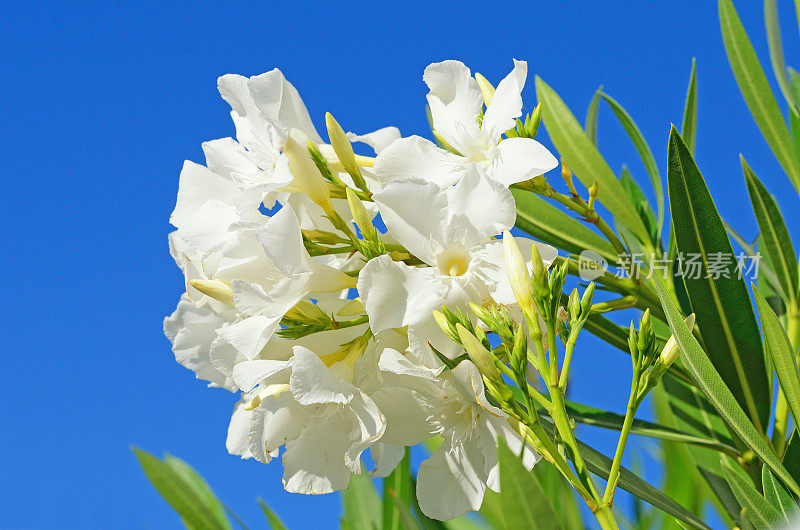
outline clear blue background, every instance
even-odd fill
[[[255,528],[264,524],[254,499],[259,494],[278,510],[291,527],[331,527],[340,513],[339,496],[307,497],[286,494],[281,490],[279,462],[269,466],[227,455],[223,444],[234,397],[223,390],[210,390],[174,361],[160,323],[174,308],[182,289],[182,277],[168,254],[166,237],[183,159],[202,161],[201,141],[233,134],[228,107],[217,94],[216,77],[231,72],[252,75],[279,67],[298,88],[321,131],[325,111],[331,111],[345,128],[361,132],[392,124],[405,134],[427,134],[422,73],[427,63],[456,57],[496,82],[510,70],[512,58],[528,60],[530,76],[525,95],[527,112],[534,107],[533,73],[553,86],[582,120],[591,95],[599,83],[631,112],[652,146],[663,172],[669,122],[680,123],[692,56],[698,59],[699,117],[697,159],[723,215],[751,239],[755,228],[738,162],[740,151],[777,195],[797,234],[797,197],[752,122],[730,72],[719,33],[715,1],[677,0],[670,2],[554,2],[484,3],[479,9],[468,2],[403,4],[376,2],[310,8],[296,2],[265,5],[148,2],[66,3],[3,2],[0,8],[1,237],[0,282],[3,334],[0,392],[0,527],[177,527],[180,522],[147,483],[129,449],[131,443],[158,454],[168,451],[185,459],[206,476],[218,494]],[[587,339],[574,362],[573,399],[620,411],[626,401],[629,360],[621,353]],[[600,113],[600,145],[615,170],[627,161],[636,177],[646,185],[645,173],[626,137],[606,107]],[[765,65],[769,68],[760,2],[738,1],[739,11]],[[797,29],[790,1],[779,1],[789,62],[799,60]],[[608,453],[616,439],[607,433],[582,429],[582,435]]]

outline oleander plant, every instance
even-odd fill
[[[741,528],[776,528],[792,523],[800,494],[800,376],[800,287],[797,252],[774,196],[741,156],[742,172],[760,235],[746,242],[719,214],[695,159],[697,118],[696,67],[692,64],[681,127],[666,127],[666,190],[655,156],[624,106],[600,89],[591,100],[583,125],[546,81],[535,77],[536,103],[525,106],[520,93],[528,79],[527,62],[514,60],[510,73],[496,85],[461,62],[449,59],[424,68],[430,137],[404,136],[392,125],[363,135],[347,132],[329,113],[325,117],[327,140],[317,131],[296,88],[276,69],[254,77],[227,74],[217,80],[221,97],[230,105],[236,136],[204,142],[205,163],[184,162],[168,245],[187,288],[163,326],[177,361],[201,379],[234,395],[226,451],[253,462],[282,466],[285,491],[307,494],[343,493],[342,529],[603,528],[709,528],[712,523]],[[721,31],[731,68],[751,114],[784,172],[800,193],[800,74],[785,64],[775,0],[763,2],[771,63],[786,110],[784,114],[731,0],[718,0]],[[144,473],[189,528],[230,528],[245,524],[217,498],[202,477],[178,457],[158,458],[135,448]],[[608,356],[628,356],[631,366],[614,381],[630,392],[615,412],[568,400],[571,363],[589,333],[604,341]],[[597,147],[598,108],[608,104],[641,158],[647,179],[635,180],[626,167],[616,174]],[[622,466],[630,435],[657,439],[661,483],[654,485],[642,478],[641,466]],[[618,432],[614,454],[604,454],[580,440],[581,424]],[[260,502],[270,528],[282,528],[281,507]],[[613,502],[620,488],[632,496],[636,509],[622,509]],[[535,139],[545,128],[558,156]],[[423,460],[412,468],[411,447]],[[785,199],[796,212],[798,197]]]

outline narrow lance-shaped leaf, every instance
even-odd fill
[[[230,524],[226,519],[220,520],[217,513],[205,503],[205,498],[198,495],[197,489],[186,482],[181,475],[168,464],[160,460],[151,454],[136,448],[132,448],[141,466],[149,480],[159,493],[182,518],[185,524],[192,528],[215,529],[230,529]]]
[[[655,275],[654,281],[670,327],[680,351],[682,361],[697,382],[699,387],[720,415],[741,440],[747,446],[781,479],[794,494],[800,495],[800,487],[783,466],[761,433],[757,430],[713,366],[708,357],[683,321],[684,317],[679,312],[662,281]]]
[[[744,158],[740,157],[748,191],[759,228],[762,243],[760,247],[768,256],[768,260],[775,275],[775,279],[782,289],[788,303],[796,303],[798,294],[798,263],[791,237],[780,210],[774,198],[748,165]]]
[[[670,205],[678,250],[686,260],[697,258],[700,265],[699,270],[691,270],[687,267],[683,275],[684,284],[710,359],[716,370],[758,429],[763,433],[769,417],[771,397],[758,328],[748,292],[723,223],[703,178],[684,142],[673,126],[669,139],[668,178]]]
[[[616,221],[624,225],[642,241],[649,241],[649,235],[644,225],[613,172],[566,105],[550,86],[537,77],[536,82],[537,97],[543,106],[543,117],[549,135],[565,162],[582,183],[587,187],[591,186],[596,180],[599,184],[599,194],[598,199],[611,213]]]
[[[504,513],[505,528],[534,528],[563,529],[561,522],[533,474],[524,467],[517,456],[501,441],[498,448],[498,456],[502,504],[508,508]]]
[[[631,140],[635,147],[644,165],[652,184],[657,203],[658,229],[657,229],[659,235],[663,226],[664,218],[664,197],[663,186],[661,176],[651,150],[637,125],[627,111],[615,100],[610,96],[604,93],[601,95],[609,105]]]
[[[348,528],[353,529],[361,529],[380,528],[381,520],[381,503],[377,492],[366,472],[362,471],[361,475],[352,474],[348,489],[342,492],[342,497],[344,508],[343,518]]]
[[[800,424],[800,379],[795,362],[795,354],[789,339],[780,321],[764,297],[758,290],[754,288],[754,296],[756,300],[763,330],[765,347],[776,373],[778,381],[788,404],[796,425]]]
[[[771,62],[779,87],[792,113],[796,115],[800,115],[800,108],[794,94],[793,94],[787,72],[784,56],[777,6],[775,0],[764,0],[764,16]]]
[[[769,530],[774,528],[780,517],[778,513],[757,490],[747,475],[739,468],[729,463],[727,459],[721,461],[724,474],[744,512],[754,527],[758,529]]]
[[[782,517],[784,522],[788,523],[797,510],[797,506],[789,493],[776,477],[774,476],[768,468],[762,466],[762,488],[766,499],[776,510]]]
[[[552,205],[532,192],[511,188],[512,193],[516,201],[517,211],[517,217],[516,226],[536,239],[546,242],[564,250],[578,254],[585,250],[591,250],[599,254],[611,263],[617,263],[618,257],[616,252],[609,242],[583,224],[577,219]]]
[[[598,121],[599,101],[603,86],[601,85],[594,94],[587,109],[587,113],[585,123],[585,130],[591,142],[596,146],[598,146]]]
[[[287,528],[283,522],[280,518],[266,503],[263,499],[258,498],[257,500],[266,518],[269,525],[270,530],[287,530]]]
[[[729,61],[741,92],[752,115],[768,144],[786,173],[796,188],[800,191],[800,164],[794,155],[792,141],[779,107],[759,60],[731,0],[719,0],[718,7],[722,34]]]
[[[169,455],[165,455],[164,461],[197,495],[204,503],[214,515],[216,520],[224,527],[229,527],[229,522],[225,513],[225,509],[221,501],[219,500],[203,477],[196,472],[191,466],[184,461],[176,457]]]
[[[681,134],[690,152],[694,155],[695,151],[695,147],[697,123],[697,93],[696,70],[696,59],[692,58],[692,66],[686,98],[681,130]]]

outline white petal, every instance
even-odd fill
[[[226,327],[218,331],[219,338],[230,344],[240,353],[249,359],[255,358],[264,347],[269,339],[277,328],[280,319],[260,315],[256,315],[244,319],[236,323]]]
[[[290,385],[293,396],[300,404],[305,405],[324,403],[332,403],[345,404],[352,400],[356,390],[352,385],[336,378],[318,356],[303,346],[296,346],[291,360],[292,370]]]
[[[201,145],[206,158],[206,164],[210,170],[231,180],[239,183],[250,182],[261,172],[260,168],[248,157],[246,149],[232,138],[228,137],[205,142]]]
[[[226,447],[229,453],[233,455],[238,455],[245,459],[252,456],[248,446],[248,435],[250,420],[252,415],[252,411],[243,410],[248,400],[245,398],[236,405],[229,425],[226,443]]]
[[[513,305],[516,301],[506,271],[501,241],[492,241],[486,244],[472,249],[470,272],[475,274],[482,284],[486,286],[495,302],[504,305]],[[543,260],[545,267],[549,267],[557,255],[557,249],[549,245],[523,237],[515,238],[525,259],[529,274],[532,272],[531,247],[536,245]]]
[[[392,181],[380,192],[373,195],[373,199],[378,206],[382,218],[390,234],[414,255],[431,266],[436,265],[436,254],[446,245],[445,236],[448,218],[448,194],[437,185],[418,178],[405,178]]]
[[[431,311],[439,308],[447,300],[448,286],[438,278],[438,274],[434,269],[413,267],[394,261],[388,256],[384,255],[369,261],[359,275],[358,291],[370,320],[370,325],[375,334],[385,329],[402,327],[432,316]]]
[[[210,309],[205,307],[199,308],[186,299],[182,299],[173,314],[164,320],[164,333],[173,345],[172,349],[177,362],[196,373],[196,377],[210,382],[210,386],[219,386],[231,391],[237,390],[235,384],[212,364],[210,354],[211,345],[216,336],[216,331],[229,324],[231,320],[219,316]]]
[[[523,102],[521,96],[521,92],[524,86],[527,74],[527,62],[514,60],[514,67],[510,74],[499,83],[485,112],[482,124],[482,129],[488,132],[495,144],[504,132],[515,126],[516,119],[521,116]]]
[[[506,187],[494,180],[487,177],[483,171],[473,164],[468,169],[460,182],[447,191],[448,196],[450,220],[448,230],[451,234],[449,238],[462,242],[467,248],[477,243],[481,243],[513,226],[516,219],[516,205],[512,194]]]
[[[535,140],[528,138],[510,138],[502,141],[498,145],[496,154],[488,171],[493,178],[506,186],[527,180],[545,173],[557,167],[559,162],[545,147]]]
[[[460,150],[461,139],[470,136],[473,131],[478,132],[478,117],[483,105],[483,97],[476,81],[471,75],[469,68],[459,61],[449,60],[429,65],[424,72],[423,79],[430,89],[427,98],[431,112],[434,129],[438,132],[454,147]]]
[[[256,106],[269,118],[279,123],[288,129],[299,129],[310,139],[316,143],[322,142],[310,118],[309,113],[297,90],[283,75],[277,68],[272,71],[250,78],[248,82],[248,86]]]
[[[418,136],[413,136],[396,140],[380,151],[375,161],[374,170],[376,178],[384,185],[397,178],[412,177],[418,177],[444,187],[457,182],[463,172],[465,159],[440,148],[428,140]]]
[[[213,201],[233,205],[238,187],[235,183],[213,172],[206,167],[189,161],[185,161],[180,176],[178,193],[176,206],[170,218],[170,222],[175,226],[180,228],[194,217],[198,209],[209,201]]]
[[[257,408],[253,409],[248,431],[248,449],[259,462],[268,463],[278,452],[279,447],[298,437],[308,422],[307,414],[292,398],[290,394],[284,393],[278,396],[272,396],[263,400]]]
[[[352,142],[361,142],[371,146],[377,155],[390,144],[400,138],[400,130],[396,127],[385,127],[363,135],[359,135],[348,132],[346,137]]]
[[[460,363],[450,371],[451,376],[451,381],[465,399],[471,401],[476,404],[488,414],[500,418],[506,418],[509,416],[500,409],[490,404],[485,396],[484,386],[482,378],[480,373],[471,361],[465,360]]]
[[[409,446],[418,445],[438,432],[437,426],[428,421],[428,414],[427,410],[416,397],[415,393],[411,389],[396,387],[386,387],[372,393],[372,398],[386,419],[386,428],[380,442]]]
[[[287,276],[307,272],[308,254],[304,247],[299,224],[293,209],[289,206],[284,206],[273,216],[269,220],[258,233],[258,238],[266,254],[275,265]]]
[[[386,420],[373,400],[361,391],[355,393],[347,407],[353,415],[349,436],[351,443],[344,456],[345,464],[355,473],[361,473],[361,464],[360,457],[361,453],[383,436],[386,426]]]
[[[299,438],[289,442],[283,455],[284,474],[283,478],[284,488],[289,492],[309,494],[323,494],[346,489],[349,483],[351,471],[344,463],[344,454],[349,445],[349,422],[342,421],[340,415],[330,415],[317,418],[304,429]]]
[[[266,384],[272,383],[274,376],[281,375],[281,373],[288,370],[289,366],[288,361],[279,361],[258,359],[239,363],[233,368],[232,377],[239,387],[245,392],[249,392],[257,385],[263,382]]]
[[[382,443],[376,443],[370,447],[371,456],[375,464],[375,469],[368,474],[373,478],[384,478],[389,476],[405,456],[405,447],[397,445]]]
[[[417,496],[422,512],[429,517],[440,520],[449,520],[462,515],[470,511],[479,509],[482,503],[486,485],[479,475],[483,473],[482,455],[468,455],[461,444],[455,446],[445,441],[431,457],[420,465],[417,480]],[[480,460],[477,467],[475,460]]]

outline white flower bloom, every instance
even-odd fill
[[[257,235],[265,254],[283,276],[267,289],[257,283],[236,279],[231,282],[236,309],[246,318],[220,331],[219,337],[246,357],[252,359],[259,354],[279,325],[282,317],[300,301],[314,293],[336,293],[354,286],[355,279],[334,268],[314,260],[305,249],[297,219],[291,207],[285,206],[275,215],[267,221]]]
[[[483,115],[483,95],[469,69],[462,62],[450,60],[429,65],[426,69],[423,78],[430,90],[427,97],[435,130],[460,156],[440,148],[428,140],[415,136],[397,140],[381,151],[375,163],[375,172],[380,181],[385,183],[397,178],[412,176],[423,178],[443,186],[451,185],[464,177],[470,162],[478,163],[494,179],[506,186],[538,176],[556,167],[559,163],[544,146],[530,138],[513,138],[502,140],[501,135],[515,126],[516,120],[522,113],[521,92],[527,76],[527,62],[515,60],[512,72],[500,82]]]
[[[417,400],[427,411],[429,427],[443,436],[444,441],[431,457],[421,464],[417,478],[417,494],[421,509],[427,516],[442,520],[448,520],[480,508],[487,487],[499,492],[499,469],[497,457],[498,438],[503,438],[514,453],[522,452],[523,440],[510,426],[507,414],[486,401],[481,375],[471,361],[462,361],[453,370],[444,372],[414,365],[397,352],[386,349],[381,356],[379,367],[392,373],[396,382],[414,390]],[[523,454],[523,463],[529,470],[541,457],[527,445]],[[392,422],[389,418],[388,434]]]
[[[428,341],[445,354],[456,354],[459,348],[443,334],[433,319],[432,311],[444,305],[465,307],[471,301],[478,303],[491,299],[500,304],[514,303],[514,299],[504,268],[502,243],[490,238],[514,225],[516,209],[513,197],[505,187],[485,175],[473,164],[457,185],[445,189],[424,180],[412,178],[399,179],[389,183],[383,191],[373,196],[390,235],[429,267],[416,267],[393,261],[387,254],[369,261],[359,275],[358,289],[374,331],[409,326],[409,337],[415,356],[427,365],[433,367],[441,365],[427,347]],[[542,254],[552,259],[555,255],[555,248],[538,244]]]
[[[324,360],[305,347],[295,346],[292,358],[288,361],[256,360],[238,364],[232,376],[243,390],[249,390],[259,384],[259,402],[249,418],[248,452],[259,461],[268,462],[272,454],[282,445],[287,445],[283,455],[284,475],[284,486],[287,491],[318,494],[346,489],[351,473],[361,473],[360,455],[381,437],[385,428],[385,419],[372,399],[352,384],[353,365],[358,359],[345,358]],[[236,426],[231,429],[241,431],[240,418],[235,416]],[[239,445],[231,444],[246,458],[247,454]]]
[[[196,307],[184,293],[174,313],[164,320],[164,333],[172,343],[176,361],[187,368],[195,372],[197,378],[209,381],[209,386],[221,387],[234,392],[238,388],[229,376],[221,372],[212,364],[210,356],[211,345],[215,338],[217,330],[229,325],[234,320],[233,310],[219,315],[208,308]]]

